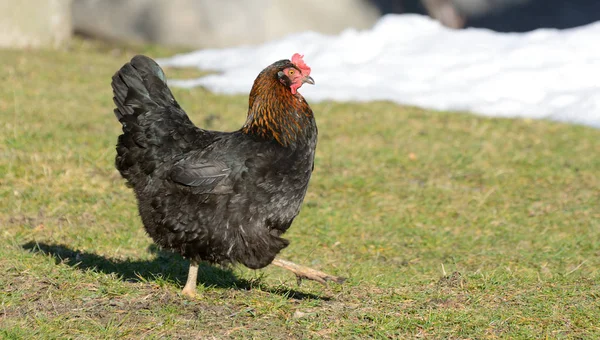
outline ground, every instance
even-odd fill
[[[176,255],[157,249],[145,234],[137,214],[135,198],[113,167],[114,147],[120,127],[112,113],[111,75],[135,53],[142,52],[157,58],[176,52],[155,47],[109,46],[77,39],[67,51],[0,51],[0,117],[0,244],[0,337],[9,339],[36,338],[112,339],[117,338],[318,338],[600,338],[600,176],[600,131],[586,127],[532,120],[487,119],[464,113],[436,112],[384,102],[312,104],[319,126],[320,135],[314,175],[301,213],[286,236],[291,242],[282,257],[349,279],[345,284],[325,287],[308,281],[298,286],[294,277],[276,267],[255,271],[239,267],[227,268],[201,267],[197,300],[178,295],[185,281],[188,263]],[[196,124],[212,129],[231,130],[239,128],[245,119],[247,96],[219,96],[200,89],[173,91]],[[199,71],[166,69],[168,77],[196,77]]]

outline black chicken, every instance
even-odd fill
[[[122,125],[123,134],[118,137],[116,167],[136,194],[140,216],[147,232],[160,247],[178,252],[191,261],[188,278],[182,294],[195,296],[198,265],[199,260],[219,264],[240,263],[252,269],[262,268],[273,262],[277,254],[290,243],[282,237],[299,212],[313,168],[318,129],[312,111],[306,101],[297,91],[304,83],[314,84],[309,68],[298,53],[290,60],[277,61],[260,72],[251,90],[246,122],[240,130],[232,132],[209,131],[196,127],[177,103],[167,85],[164,71],[151,59],[144,56],[136,56],[113,76],[112,81],[116,116]],[[338,278],[278,259],[273,263],[291,270],[299,276],[321,281]]]

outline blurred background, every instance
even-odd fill
[[[600,1],[592,0],[341,0],[333,1],[311,0],[298,1],[286,0],[170,0],[25,0],[17,1],[1,0],[0,5],[0,47],[28,47],[49,46],[58,47],[65,44],[73,34],[113,41],[156,44],[188,48],[219,48],[260,43],[285,36],[292,33],[310,30],[328,34],[335,34],[347,28],[365,29],[370,27],[383,15],[393,13],[417,13],[431,16],[446,26],[458,29],[469,27],[480,27],[502,32],[524,32],[540,28],[569,28],[584,25],[600,19]]]

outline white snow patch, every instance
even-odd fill
[[[568,30],[542,29],[527,33],[499,33],[483,29],[451,30],[426,17],[417,15],[390,15],[382,17],[372,29],[364,31],[349,29],[336,36],[307,32],[293,35],[258,46],[204,50],[160,60],[162,66],[193,67],[220,72],[199,79],[170,81],[171,85],[183,87],[203,86],[215,92],[227,94],[248,93],[257,74],[272,62],[290,57],[297,52],[305,55],[304,61],[311,67],[316,86],[304,85],[300,92],[310,101],[334,100],[339,101],[359,101],[386,100],[440,110],[463,110],[490,116],[542,118],[600,127],[600,22]]]

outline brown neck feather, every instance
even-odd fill
[[[315,125],[312,111],[303,97],[298,93],[294,95],[289,88],[282,85],[276,78],[276,72],[262,72],[255,81],[249,97],[249,108],[247,120],[242,129],[243,133],[259,137],[266,140],[273,140],[286,147],[295,145],[298,139],[307,138]]]

